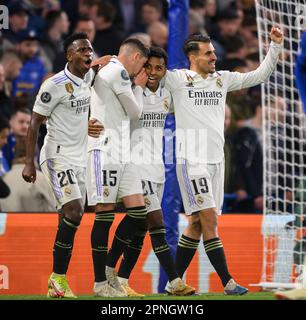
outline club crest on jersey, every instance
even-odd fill
[[[71,194],[71,189],[67,187],[64,189],[64,192],[66,196],[70,196]]]
[[[216,84],[220,89],[223,85],[221,78],[217,78],[216,83]]]
[[[69,100],[75,99],[75,96],[73,94],[74,90],[73,86],[71,82],[67,83],[66,82],[65,87],[66,91],[70,94],[72,95],[70,97]]]
[[[164,108],[167,112],[169,109],[169,104],[167,100],[164,100]]]
[[[202,205],[204,201],[203,197],[199,195],[199,197],[198,195],[196,202],[197,200],[198,205]]]
[[[187,74],[186,73],[186,77],[188,82],[186,85],[186,87],[194,87],[193,82],[193,78]]]
[[[108,189],[109,188],[105,188],[103,192],[103,196],[106,197],[108,197],[110,193]]]
[[[150,200],[147,198],[145,198],[144,201],[147,206],[150,206],[151,204]]]

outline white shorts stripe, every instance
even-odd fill
[[[183,162],[182,169],[184,180],[185,188],[187,192],[189,200],[190,206],[192,206],[196,205],[196,202],[193,195],[192,190],[190,185],[189,180],[187,169],[187,164],[185,159]]]
[[[95,176],[96,184],[97,196],[101,197],[102,195],[102,190],[101,173],[101,166],[100,155],[101,151],[99,150],[94,150],[94,160]]]
[[[54,193],[57,199],[59,199],[63,198],[63,196],[60,185],[59,184],[56,172],[55,171],[52,167],[51,160],[47,160],[47,163],[51,179],[52,185],[52,187],[54,191]]]

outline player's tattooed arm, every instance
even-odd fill
[[[96,119],[90,119],[88,123],[88,135],[92,137],[97,138],[101,135],[99,134],[103,134],[104,128],[104,126]]]

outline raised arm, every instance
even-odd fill
[[[40,126],[44,121],[46,117],[35,112],[33,112],[30,125],[28,130],[26,142],[26,164],[24,168],[22,173],[23,179],[27,182],[31,183],[32,182],[34,183],[36,179],[36,170],[34,162],[38,133]]]
[[[283,34],[279,28],[273,27],[270,33],[271,42],[269,50],[264,60],[256,70],[250,72],[244,73],[234,72],[230,72],[228,81],[229,85],[228,87],[228,91],[241,90],[239,89],[255,86],[266,81],[274,71],[278,60],[278,57],[281,51],[282,47],[283,38]]]
[[[144,69],[135,77],[134,82],[135,86],[134,91],[130,90],[131,91],[124,92],[118,95],[118,98],[121,104],[127,113],[130,119],[133,120],[138,120],[140,117],[142,113],[143,107],[143,90],[146,84],[148,78],[146,73]]]

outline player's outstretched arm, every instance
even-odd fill
[[[26,141],[26,164],[24,168],[22,173],[23,179],[27,182],[32,183],[30,182],[34,183],[36,179],[36,170],[34,162],[36,146],[37,142],[38,133],[40,125],[44,122],[45,118],[45,116],[39,114],[33,111],[31,121],[28,131]]]
[[[135,88],[133,92],[132,89],[128,91],[118,95],[118,98],[121,104],[125,110],[131,120],[138,120],[140,117],[142,113],[143,107],[143,90],[147,82],[148,78],[148,77],[144,69],[143,68],[135,78],[134,80]]]
[[[276,67],[279,55],[282,49],[283,38],[283,34],[281,30],[277,27],[272,27],[270,34],[271,42],[269,50],[264,60],[256,70],[247,73],[231,72],[229,73],[228,86],[228,91],[241,90],[239,89],[255,86],[264,82],[268,79],[275,69]]]

